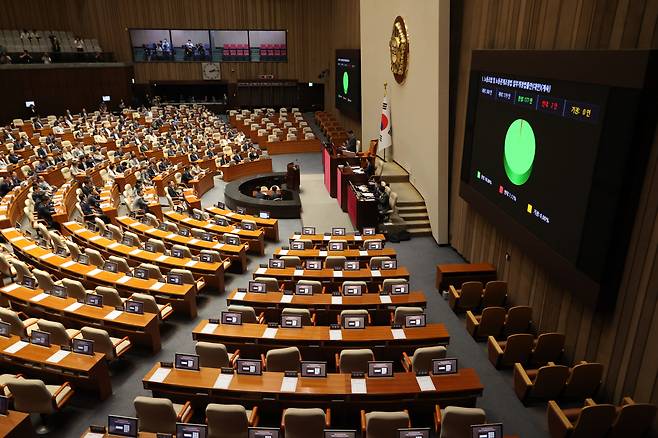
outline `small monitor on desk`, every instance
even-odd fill
[[[57,255],[62,257],[66,257],[68,254],[68,252],[66,248],[60,246],[56,246],[55,253]]]
[[[358,296],[362,295],[363,291],[362,290],[362,285],[348,285],[343,287],[343,295],[348,296]]]
[[[382,241],[380,240],[366,240],[364,244],[366,250],[382,250],[383,246]]]
[[[332,230],[332,235],[335,236],[345,236],[345,228],[343,227],[333,227]]]
[[[25,101],[25,106],[26,108],[30,108],[30,107],[35,105],[35,101]]]
[[[108,95],[103,95],[102,97],[102,101],[105,102],[109,102],[111,99],[112,98]]]
[[[67,298],[68,294],[65,286],[61,285],[54,285],[52,290],[50,292],[51,295],[60,298]]]
[[[94,293],[87,293],[85,296],[85,304],[92,306],[99,307],[103,307],[103,297],[102,295],[98,295]]]
[[[5,417],[8,413],[9,404],[9,400],[8,397],[4,396],[0,396],[0,415],[5,415]]]
[[[127,313],[138,314],[144,314],[144,305],[142,301],[127,300],[125,303],[125,310]]]
[[[326,377],[327,371],[326,373],[327,362],[309,361],[301,361],[301,377]]]
[[[314,227],[303,227],[302,230],[302,235],[315,235],[316,233],[316,228]]]
[[[331,251],[343,251],[345,246],[344,247],[344,242],[340,242],[330,241],[328,244],[328,250]]]
[[[206,263],[213,263],[215,262],[215,258],[214,254],[208,253],[201,253],[199,257],[200,261]]]
[[[205,232],[200,234],[200,236],[203,241],[212,242],[214,239],[212,234],[210,233]]]
[[[391,287],[390,291],[391,295],[405,295],[409,294],[409,285],[408,283],[404,283],[402,284],[393,284]]]
[[[180,258],[184,258],[185,256],[184,251],[179,248],[173,248],[171,251],[171,256],[173,257]]]
[[[437,375],[454,374],[458,372],[458,358],[444,358],[442,359],[432,359],[432,374]]]
[[[213,221],[216,225],[223,226],[228,226],[228,222],[223,218],[218,216],[213,217]]]
[[[321,270],[322,268],[322,261],[318,260],[308,260],[306,263],[306,269],[311,270]]]
[[[220,209],[226,209],[225,204],[226,203],[222,202],[219,201],[216,203],[216,207]]]
[[[103,270],[114,273],[117,273],[118,271],[118,265],[116,262],[112,261],[105,261],[103,266]]]
[[[398,431],[397,438],[430,438],[430,428],[399,428]]]
[[[0,321],[0,336],[7,337],[11,337],[11,325],[5,322]]]
[[[248,291],[252,293],[266,293],[266,284],[262,282],[256,281],[249,281],[248,286]]]
[[[238,312],[221,311],[221,323],[223,324],[236,325],[241,325],[242,323],[242,314]]]
[[[471,432],[472,438],[503,438],[503,423],[493,423],[491,424],[475,425],[471,425]]]
[[[224,239],[226,244],[237,246],[238,246],[242,243],[240,243],[240,238],[236,236],[225,236]]]
[[[260,211],[259,214],[259,218],[264,219],[269,219],[270,217],[270,213],[266,211]]]
[[[193,212],[193,216],[192,214],[193,219],[199,221],[203,220],[203,215],[201,213],[197,212]]]
[[[346,260],[344,264],[344,270],[347,271],[358,271],[360,268],[360,264],[358,260]]]
[[[412,328],[425,327],[426,325],[426,315],[424,314],[419,314],[415,315],[409,315],[405,316],[405,327],[408,328]]]
[[[168,226],[167,224],[163,222],[158,225],[157,229],[162,231],[166,231],[168,230]]]
[[[24,276],[23,278],[22,285],[30,289],[36,289],[38,283],[36,279],[32,277]]]
[[[269,268],[278,269],[282,269],[285,267],[285,263],[284,260],[280,259],[269,259]]]
[[[132,247],[135,246],[135,242],[132,236],[130,236],[124,235],[121,241],[121,242],[123,245]]]
[[[50,342],[50,333],[38,330],[32,330],[30,336],[30,343],[41,346],[46,347],[50,347],[51,343]]]
[[[275,428],[253,427],[248,428],[248,438],[280,438],[280,430]]]
[[[207,438],[207,425],[198,424],[176,423],[176,438]]]
[[[94,355],[94,341],[86,339],[74,338],[72,341],[72,351],[81,354],[90,355]]]
[[[363,228],[363,233],[362,231],[363,236],[371,236],[376,235],[376,229],[373,227],[365,227],[367,228]]]
[[[356,431],[354,430],[335,430],[325,429],[324,434],[324,438],[356,438]]]
[[[145,280],[149,278],[149,270],[145,268],[142,268],[138,267],[133,270],[134,277],[136,278]]]
[[[125,437],[138,437],[138,419],[136,418],[119,416],[110,415],[108,418],[108,433],[111,435],[115,435]]]
[[[302,328],[302,316],[298,315],[282,315],[281,318],[281,327],[286,328]]]
[[[144,246],[144,249],[149,252],[153,252],[151,253],[157,252],[157,250],[156,246],[152,243],[150,242],[146,242]]]
[[[313,295],[313,289],[312,285],[306,284],[299,284],[299,283],[295,285],[295,294],[298,295]]]
[[[290,244],[290,248],[293,250],[304,250],[305,248],[304,242],[298,241],[291,241]]]
[[[189,237],[190,235],[190,230],[186,228],[179,228],[179,234],[184,237]]]
[[[381,270],[392,270],[397,269],[397,259],[392,259],[390,260],[383,260],[381,263]]]
[[[190,370],[199,371],[199,356],[194,354],[175,353],[175,359],[174,363],[176,369]]]
[[[262,365],[260,360],[244,359],[236,359],[236,370],[238,374],[255,375],[262,375]]]
[[[89,256],[85,254],[80,254],[78,257],[77,262],[84,265],[89,265]]]
[[[243,222],[241,225],[244,230],[253,231],[256,229],[255,224],[254,224],[250,222]]]
[[[111,230],[107,230],[103,232],[103,237],[109,240],[113,240],[113,234]]]
[[[236,206],[236,212],[239,214],[244,214],[242,215],[246,214],[246,209],[243,207],[238,206],[237,208]]]
[[[393,377],[393,361],[368,361],[368,378],[387,377]]]
[[[366,315],[344,315],[342,323],[343,328],[348,329],[364,329],[366,325]]]
[[[183,279],[181,275],[179,274],[172,273],[168,273],[166,279],[167,279],[167,283],[175,285],[183,285]]]

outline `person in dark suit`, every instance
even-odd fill
[[[230,164],[230,159],[227,154],[223,154],[220,158],[220,165],[224,166]]]
[[[16,154],[13,152],[12,151],[8,157],[9,162],[13,164],[17,164],[20,160],[20,157]]]
[[[239,156],[241,155],[237,153],[232,155],[232,161],[236,164],[238,164],[242,162],[243,161],[241,156]]]
[[[186,185],[192,180],[194,179],[190,171],[189,165],[188,167],[185,167],[182,173],[181,178],[182,183]]]
[[[5,178],[1,177],[0,178],[0,197],[4,197],[8,193],[11,191],[12,187],[10,183]]]
[[[212,158],[215,155],[212,149],[210,148],[209,147],[206,151],[206,155],[208,158]]]
[[[172,200],[177,201],[183,201],[184,199],[181,192],[177,190],[177,189],[173,180],[170,180],[167,187],[167,192],[172,199]]]
[[[352,130],[348,130],[348,138],[345,143],[344,147],[347,151],[351,152],[356,153],[357,140]]]
[[[259,153],[254,149],[256,148],[250,147],[248,156],[251,161],[255,160],[259,158]]]
[[[199,157],[196,151],[192,151],[189,156],[189,158],[191,162],[195,162],[199,160]]]
[[[44,145],[40,145],[37,149],[37,151],[36,152],[38,157],[42,159],[47,157],[48,156],[48,152]]]

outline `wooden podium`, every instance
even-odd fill
[[[300,168],[292,162],[287,164],[286,185],[289,190],[293,190],[298,191],[300,184]]]

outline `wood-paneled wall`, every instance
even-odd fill
[[[461,3],[461,40],[458,53],[452,58],[459,63],[456,85],[454,138],[451,177],[451,244],[467,259],[474,262],[486,261],[494,263],[498,268],[500,277],[508,281],[512,303],[532,305],[534,320],[541,331],[561,331],[567,334],[567,353],[571,360],[602,361],[606,371],[603,393],[610,401],[619,402],[622,396],[630,395],[639,401],[658,403],[658,138],[655,142],[647,166],[646,175],[617,302],[613,311],[598,311],[595,302],[583,302],[571,291],[557,286],[542,268],[464,202],[458,194],[466,109],[470,55],[472,49],[625,49],[658,47],[658,0],[455,0]],[[512,257],[506,262],[506,253]]]

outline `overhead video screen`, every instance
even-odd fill
[[[361,113],[361,75],[360,50],[336,50],[335,77],[335,105],[337,109],[346,115],[356,119],[360,119]]]
[[[287,32],[284,30],[249,30],[250,59],[254,62],[283,62],[287,61]]]
[[[213,51],[213,61],[219,62],[222,61],[250,61],[248,30],[212,30],[211,36]]]
[[[171,30],[171,38],[173,49],[173,61],[209,61],[212,57],[208,30]]]

